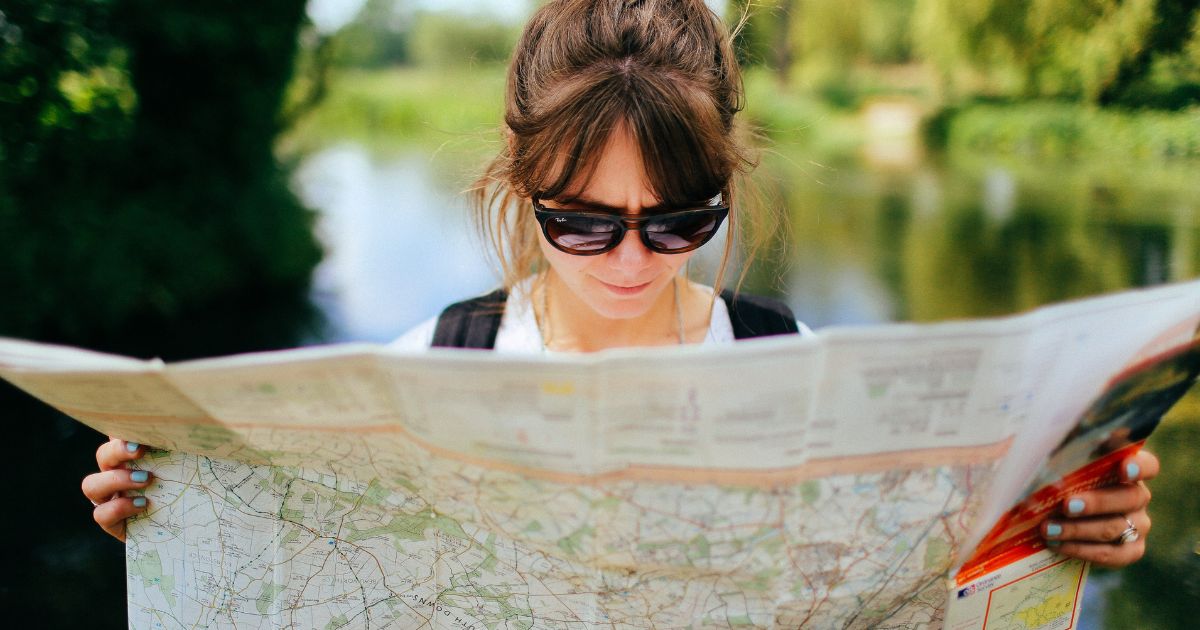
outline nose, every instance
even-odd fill
[[[641,271],[651,264],[654,254],[642,243],[640,233],[635,229],[628,229],[621,242],[612,250],[606,254],[609,263],[614,267],[631,275]]]

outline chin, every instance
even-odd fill
[[[593,310],[600,315],[609,319],[633,319],[641,316],[648,312],[654,301],[638,300],[598,300],[590,304]]]

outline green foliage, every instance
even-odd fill
[[[300,154],[349,139],[382,150],[415,144],[435,147],[467,145],[478,157],[496,149],[490,143],[499,140],[498,131],[502,120],[505,75],[502,67],[495,66],[484,69],[453,68],[443,69],[421,68],[396,68],[384,71],[341,71],[332,76],[329,96],[313,111],[295,124],[282,139],[281,148],[286,154]]]
[[[368,0],[356,18],[332,36],[335,48],[334,59],[335,64],[342,67],[365,68],[378,68],[411,62],[410,41],[412,25],[408,17],[398,12],[396,0]]]
[[[731,3],[729,11],[731,23],[743,25],[737,40],[738,56],[748,68],[763,67],[771,69],[780,88],[788,89],[794,86],[840,109],[857,109],[867,97],[875,93],[910,92],[922,90],[904,66],[913,63],[911,38],[908,26],[914,0],[849,0],[833,3],[816,0],[769,0],[748,2],[740,0]]]
[[[0,161],[0,225],[2,229],[0,335],[72,339],[114,330],[135,318],[175,315],[222,296],[283,287],[304,288],[320,254],[310,229],[311,213],[297,203],[272,152],[281,95],[288,79],[304,2],[297,0],[266,0],[246,5],[199,6],[185,1],[114,0],[110,2],[9,0],[0,29],[8,45],[0,50]]]
[[[906,63],[913,60],[913,43],[909,25],[915,0],[873,0],[868,6],[864,19],[863,43],[869,59],[878,63]]]
[[[780,88],[764,70],[752,68],[745,77],[747,107],[743,115],[753,128],[769,137],[775,146],[803,146],[808,150],[820,155],[845,155],[854,152],[863,142],[863,132],[858,120],[834,104],[792,87]]]
[[[1160,2],[1160,13],[1146,50],[1123,74],[1120,81],[1102,97],[1105,103],[1134,108],[1180,109],[1192,104],[1200,104],[1200,0],[1189,0],[1184,2]]]
[[[915,0],[850,0],[834,3],[817,0],[732,0],[727,11],[731,23],[737,25],[745,18],[737,41],[741,60],[748,65],[766,65],[777,69],[781,61],[798,61],[802,66],[820,58],[831,59],[837,64],[845,67],[857,60],[886,64],[911,61],[912,46],[908,25]]]
[[[450,67],[467,65],[504,63],[508,59],[519,36],[519,27],[507,25],[491,19],[483,19],[451,12],[424,12],[418,13],[411,40],[412,57],[419,65],[433,67]]]
[[[938,70],[943,92],[952,97],[975,94],[1018,97],[1060,97],[1090,103],[1134,105],[1154,104],[1181,107],[1196,101],[1189,97],[1195,92],[1197,64],[1181,50],[1189,32],[1186,27],[1200,17],[1195,0],[977,0],[967,3],[952,0],[918,0],[914,9],[913,28],[918,52]],[[1168,96],[1148,104],[1141,99],[1149,89]]]
[[[858,108],[866,94],[881,88],[923,93],[936,92],[944,103],[977,98],[1031,99],[1052,98],[1128,108],[1183,109],[1200,101],[1200,0],[847,0],[835,3],[816,0],[731,0],[728,13],[733,24],[746,17],[738,41],[740,58],[747,64],[771,68],[781,86],[794,82],[843,109]],[[905,77],[904,66],[918,63],[928,66],[933,76]],[[885,79],[890,69],[902,85]]]
[[[975,152],[1056,157],[1101,159],[1111,157],[1124,159],[1169,160],[1200,157],[1200,126],[1197,122],[1200,111],[1124,113],[1058,102],[1036,102],[1019,105],[977,105],[955,110],[933,119],[937,123],[931,126],[951,150]],[[938,140],[931,134],[926,135],[931,140]]]
[[[731,28],[736,28],[735,50],[739,61],[744,67],[771,65],[772,48],[779,40],[778,30],[782,21],[774,2],[756,2],[752,0],[730,0],[726,12]]]

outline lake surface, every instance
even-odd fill
[[[869,155],[814,160],[801,151],[780,149],[765,156],[758,172],[758,192],[789,217],[790,233],[779,233],[771,247],[775,256],[762,258],[746,272],[743,290],[780,297],[811,327],[907,320],[925,321],[1010,314],[1052,302],[1127,288],[1198,277],[1200,268],[1200,164],[1138,165],[1040,162],[1024,159],[979,156],[923,157],[902,151],[898,160]],[[475,163],[419,150],[382,155],[349,143],[308,156],[295,175],[296,191],[320,213],[319,232],[329,251],[316,276],[314,296],[328,323],[313,341],[390,340],[454,301],[490,290],[498,282],[468,220],[463,190]],[[1164,475],[1152,485],[1155,532],[1146,559],[1120,572],[1093,572],[1080,628],[1186,628],[1200,598],[1200,503],[1192,490],[1200,484],[1200,420],[1194,392],[1190,403],[1171,415],[1150,442],[1164,463]],[[713,268],[719,242],[708,245],[694,265],[701,280]]]

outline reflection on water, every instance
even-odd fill
[[[361,147],[345,146],[330,149],[308,158],[297,173],[297,192],[307,204],[321,211],[317,230],[328,251],[314,278],[314,299],[326,313],[331,325],[327,340],[387,341],[439,311],[445,304],[486,290],[497,281],[489,269],[469,223],[463,196],[433,186],[428,159],[416,154],[385,160],[373,160]]]
[[[779,184],[776,192],[793,216],[792,257],[786,270],[766,269],[751,274],[751,289],[785,295],[801,316],[814,326],[887,320],[929,320],[1006,314],[1061,300],[1195,276],[1200,267],[1196,236],[1200,230],[1200,185],[1185,172],[1174,178],[1169,171],[1142,185],[1133,177],[1115,189],[1108,174],[1066,165],[956,164],[952,166],[927,164],[908,171],[869,171],[850,163],[827,167],[816,177],[790,167],[796,161],[780,160],[763,166]]]
[[[853,161],[819,164],[794,156],[778,155],[761,165],[762,185],[788,209],[794,226],[785,263],[756,264],[747,274],[745,289],[786,298],[801,319],[813,326],[904,320],[922,321],[1007,314],[1050,302],[1200,275],[1200,182],[1194,177],[1195,165],[1165,166],[1140,174],[1115,165],[1010,163],[961,157],[950,163],[924,163],[901,169],[866,169]],[[382,158],[348,145],[309,157],[297,175],[297,188],[308,203],[322,212],[320,231],[330,253],[318,272],[316,298],[331,322],[330,339],[386,340],[439,311],[444,304],[487,290],[496,282],[468,224],[463,197],[443,181],[459,181],[477,165],[435,166],[421,154]],[[1082,628],[1186,628],[1195,602],[1200,601],[1200,501],[1193,489],[1200,483],[1200,405],[1194,392],[1151,439],[1151,447],[1164,462],[1164,476],[1153,483],[1155,530],[1146,560],[1120,572],[1097,572],[1090,582]],[[711,268],[717,247],[709,246],[695,268]]]

